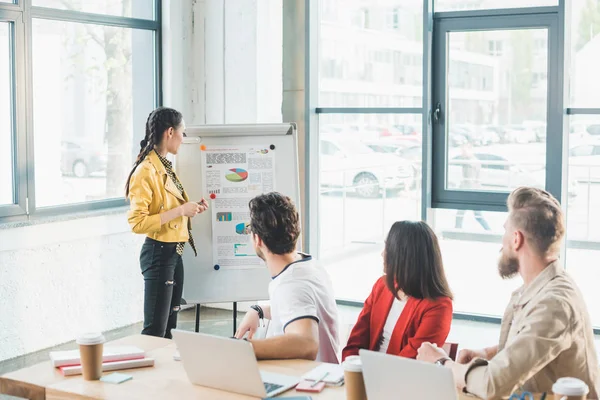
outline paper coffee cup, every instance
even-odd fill
[[[586,383],[579,379],[576,378],[567,377],[561,378],[556,381],[552,388],[554,395],[555,400],[585,400],[589,392],[589,388]]]
[[[79,346],[82,371],[83,378],[86,380],[99,380],[102,375],[103,347],[105,340],[104,336],[100,333],[87,333],[77,338],[77,343]]]
[[[362,370],[362,362],[359,356],[348,356],[342,364],[344,372],[346,395],[347,400],[365,400],[367,399]]]

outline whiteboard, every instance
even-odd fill
[[[176,171],[191,201],[199,201],[203,196],[213,208],[214,202],[205,191],[203,181],[206,176],[202,152],[219,147],[233,147],[268,146],[271,151],[275,167],[273,186],[274,190],[290,197],[300,213],[300,196],[298,158],[296,128],[294,124],[219,125],[191,126],[186,129],[186,137],[176,157]],[[192,232],[198,253],[196,258],[190,246],[186,246],[183,256],[184,270],[184,287],[183,296],[188,304],[196,304],[268,300],[268,285],[271,279],[266,266],[261,262],[260,266],[233,268],[215,266],[213,261],[214,249],[212,231],[215,223],[211,209],[192,218]]]

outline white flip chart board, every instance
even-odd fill
[[[185,278],[183,296],[188,304],[252,301],[268,299],[268,284],[271,278],[264,263],[255,255],[247,226],[249,219],[248,201],[256,195],[274,190],[290,197],[300,212],[300,197],[297,140],[295,124],[280,124],[224,125],[189,126],[186,130],[186,137],[176,157],[176,171],[191,200],[198,201],[203,197],[210,203],[210,209],[192,219],[192,232],[198,253],[195,258],[190,246],[186,246],[183,257]]]

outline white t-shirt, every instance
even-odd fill
[[[280,274],[273,278],[269,285],[271,316],[267,337],[284,334],[285,327],[292,322],[305,318],[311,318],[318,322],[319,330],[319,349],[316,361],[332,363],[339,363],[338,313],[330,277],[323,267],[313,261],[311,256],[304,254],[300,254],[303,258],[288,265]]]
[[[381,345],[380,344],[379,352],[386,353],[397,322],[406,304],[405,300],[401,301],[395,298],[393,302],[390,310],[388,314],[386,322],[384,326]]]

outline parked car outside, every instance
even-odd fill
[[[74,176],[78,178],[86,177],[93,173],[101,172],[106,170],[107,162],[107,154],[104,148],[90,144],[84,143],[76,143],[73,141],[61,141],[61,171],[63,175],[70,176]]]
[[[485,153],[473,153],[477,160],[470,160],[462,155],[455,156],[450,159],[448,167],[447,180],[449,188],[459,188],[463,179],[462,169],[465,165],[478,164],[480,168],[479,172],[478,183],[480,190],[485,191],[498,190],[509,191],[521,186],[528,186],[540,188],[545,188],[545,170],[543,164],[538,167],[532,165],[524,166],[512,163],[507,159],[500,155]],[[578,192],[577,182],[573,180],[569,180],[568,196],[572,198],[576,197]]]
[[[362,197],[378,197],[382,190],[393,189],[404,189],[410,187],[414,178],[410,164],[391,153],[378,153],[359,141],[337,137],[325,136],[320,139],[320,184],[324,187],[349,188]]]

